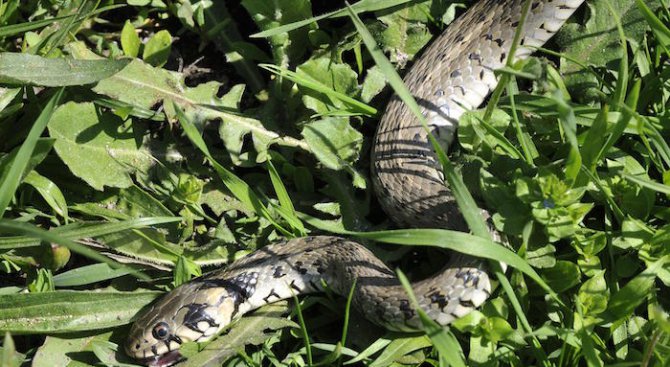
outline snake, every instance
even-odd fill
[[[171,365],[181,360],[179,348],[185,342],[204,342],[212,339],[235,320],[253,310],[270,303],[300,295],[323,291],[326,286],[333,292],[346,297],[353,286],[352,305],[371,321],[390,330],[404,332],[422,330],[422,324],[415,305],[439,325],[445,326],[482,305],[491,294],[491,283],[484,262],[461,255],[454,255],[443,268],[431,277],[411,284],[417,303],[411,303],[395,272],[363,245],[345,238],[332,236],[311,236],[293,239],[265,246],[230,264],[179,286],[159,299],[136,318],[125,345],[127,354],[149,366],[162,367]],[[465,230],[467,226],[454,197],[445,181],[439,162],[428,137],[430,131],[446,149],[452,144],[460,116],[466,111],[477,108],[497,85],[499,79],[494,72],[507,64],[517,32],[518,45],[511,61],[524,59],[551,38],[584,0],[479,0],[454,21],[426,49],[406,74],[403,81],[419,105],[429,128],[425,129],[420,121],[397,95],[392,96],[377,127],[371,154],[371,173],[374,190],[384,212],[397,226]]]

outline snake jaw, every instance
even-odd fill
[[[181,355],[178,350],[175,350],[164,354],[159,355],[143,360],[144,364],[149,367],[166,367],[171,366],[179,362],[183,359]]]
[[[245,301],[238,292],[227,288],[228,284],[205,279],[200,279],[182,285],[164,296],[138,317],[131,328],[125,347],[126,353],[146,365],[152,367],[165,367],[170,366],[184,359],[178,351],[182,344],[189,342],[205,342],[215,337],[219,331],[229,324],[240,309],[240,303]],[[242,312],[246,312],[246,308],[242,306]]]

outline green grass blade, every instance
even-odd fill
[[[626,317],[632,313],[637,306],[645,300],[658,275],[659,271],[670,262],[670,255],[665,255],[651,264],[612,296],[608,304],[606,313],[612,318],[612,322]]]
[[[345,306],[344,322],[343,327],[341,339],[341,345],[346,347],[346,343],[349,327],[350,312],[354,293],[356,289],[356,285],[357,279],[354,279],[349,292]]]
[[[429,317],[423,309],[421,309],[414,294],[410,283],[406,276],[399,269],[397,273],[399,280],[407,293],[413,308],[415,309],[419,316],[425,331],[431,340],[434,347],[438,350],[440,357],[446,360],[450,366],[461,367],[466,366],[464,354],[460,345],[454,335],[449,331],[438,324]]]
[[[492,136],[496,139],[498,143],[500,148],[504,150],[511,158],[517,159],[522,157],[521,153],[506,137],[487,122],[483,119],[477,118],[477,121],[485,128],[486,132]],[[514,120],[518,122],[518,118],[514,117]],[[532,163],[532,158],[530,158],[530,163]]]
[[[618,108],[622,111],[620,117],[615,126],[611,128],[607,139],[604,144],[599,156],[600,159],[605,156],[609,150],[618,140],[623,134],[625,130],[628,126],[633,116],[632,112],[636,110],[637,105],[641,88],[641,81],[639,78],[632,87],[625,104],[621,105],[629,108]]]
[[[266,167],[268,170],[272,184],[278,199],[281,206],[280,214],[294,230],[295,234],[298,236],[306,236],[306,231],[303,224],[297,216],[294,206],[286,188],[282,181],[280,176],[270,159],[266,160]]]
[[[14,194],[20,183],[38,139],[39,139],[47,125],[55,108],[58,104],[65,90],[61,88],[57,90],[47,103],[31,128],[26,139],[22,145],[12,163],[4,176],[0,178],[0,218],[4,217],[4,214]]]
[[[280,26],[257,33],[250,36],[252,38],[266,38],[294,30],[319,21],[328,18],[342,17],[347,15],[347,8],[341,8],[341,9],[307,19]],[[381,10],[411,2],[413,0],[361,0],[350,6],[356,13],[369,12]]]
[[[87,223],[83,224],[79,223],[55,228],[48,232],[68,240],[74,240],[105,235],[120,232],[126,230],[136,229],[154,225],[177,222],[182,219],[179,217],[143,217],[124,221],[99,223]],[[0,250],[8,250],[21,248],[38,246],[42,240],[40,237],[28,236],[16,236],[14,237],[0,237]]]
[[[661,46],[664,50],[666,54],[670,55],[670,30],[667,25],[662,22],[642,0],[635,0],[638,8],[644,17],[654,33]]]
[[[570,146],[570,150],[565,165],[565,175],[570,184],[574,184],[576,180],[582,165],[582,159],[577,138],[577,125],[574,111],[570,105],[564,100],[560,91],[556,90],[553,96],[559,115],[559,122]]]
[[[32,237],[46,242],[55,243],[66,247],[72,251],[89,258],[108,265],[116,269],[126,269],[131,274],[142,279],[149,280],[149,277],[138,271],[127,266],[114,261],[87,247],[52,232],[41,229],[31,224],[8,220],[0,219],[0,229],[4,230],[8,232]]]
[[[511,81],[507,84],[507,89],[511,108],[512,118],[517,138],[522,149],[523,155],[505,138],[506,144],[511,147],[505,149],[512,158],[519,158],[523,157],[529,165],[533,165],[533,152],[537,151],[529,137],[523,130],[520,122],[518,116],[514,94],[518,92],[516,84]],[[494,129],[492,130],[499,134],[504,138],[504,135],[499,133]]]
[[[51,18],[16,24],[0,27],[0,37],[7,37],[20,34],[42,28],[50,25],[56,22],[70,18],[75,16],[76,14],[69,15]]]
[[[622,177],[631,182],[650,189],[663,194],[670,195],[670,186],[654,181],[640,177],[627,174],[622,174]]]
[[[339,100],[353,109],[357,112],[369,116],[375,116],[378,112],[376,109],[366,104],[337,91],[313,79],[302,76],[290,70],[271,64],[261,64],[260,67],[273,73],[289,80],[299,85],[317,92],[322,93],[332,98]]]
[[[391,340],[384,338],[379,338],[373,343],[353,358],[344,362],[343,365],[348,365],[361,362],[362,361],[382,350],[391,343]]]
[[[308,365],[311,366],[313,365],[313,358],[312,354],[311,343],[308,330],[303,316],[302,309],[300,303],[300,301],[295,293],[294,295],[291,289],[293,299],[295,303],[296,307],[295,308],[297,316],[299,321],[300,329],[305,346],[306,356]]]
[[[612,104],[616,106],[623,105],[626,97],[626,92],[628,88],[629,75],[628,74],[628,51],[626,37],[619,15],[610,2],[603,3],[607,6],[610,12],[612,20],[616,27],[619,37],[621,49],[621,55],[615,89],[611,98]]]

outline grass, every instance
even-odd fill
[[[659,0],[593,1],[581,9],[553,40],[528,61],[500,69],[501,82],[486,106],[461,118],[457,146],[447,155],[434,143],[446,176],[473,234],[434,229],[394,229],[375,201],[369,178],[369,151],[375,126],[393,89],[410,106],[415,103],[396,72],[468,5],[460,3],[363,0],[353,4],[300,0],[221,2],[106,1],[24,2],[10,0],[0,3],[0,207],[0,330],[6,332],[0,352],[2,366],[102,365],[123,367],[133,363],[120,349],[132,316],[161,292],[274,241],[311,234],[336,234],[357,238],[412,279],[427,276],[445,261],[436,247],[487,258],[500,285],[483,307],[443,330],[426,318],[426,335],[391,333],[372,326],[350,309],[351,298],[326,293],[271,305],[245,317],[209,345],[185,345],[186,366],[218,365],[231,366],[417,366],[422,365],[665,366],[670,363],[669,283],[670,153],[668,124],[670,13]],[[511,249],[492,242],[477,208],[488,208],[496,228],[507,235]]]

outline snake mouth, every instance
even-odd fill
[[[146,366],[151,367],[166,367],[171,366],[183,360],[181,354],[176,350],[160,355],[144,359],[143,362]]]

